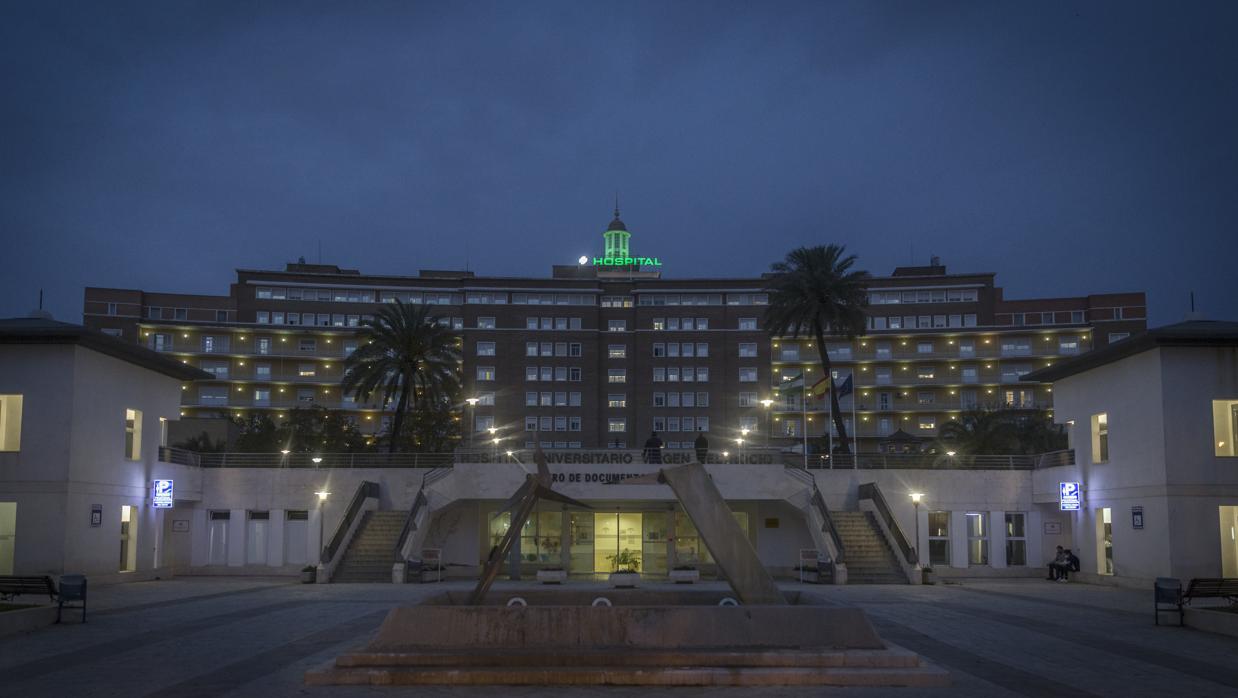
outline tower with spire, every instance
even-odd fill
[[[620,217],[618,197],[616,195],[614,218],[607,227],[604,233],[604,257],[610,259],[621,259],[630,257],[629,248],[630,234]]]

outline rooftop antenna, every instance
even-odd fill
[[[39,291],[39,297],[38,308],[41,312],[43,309],[43,305],[44,291],[41,287]],[[1193,294],[1192,296],[1192,310],[1193,308]]]
[[[1190,291],[1190,312],[1193,313],[1195,312],[1195,295],[1193,291]],[[41,302],[40,305],[41,308]]]
[[[617,190],[615,196],[615,218],[618,219],[620,218],[619,197]]]

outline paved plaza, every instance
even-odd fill
[[[303,687],[302,672],[365,642],[390,608],[447,589],[469,589],[465,582],[424,585],[298,585],[283,579],[191,577],[93,588],[88,623],[53,626],[28,635],[0,639],[0,696],[312,696],[405,695],[448,696],[493,695],[494,687],[432,688]],[[950,670],[955,684],[949,689],[685,688],[668,689],[681,696],[956,695],[979,696],[1024,695],[1235,695],[1238,691],[1238,639],[1152,623],[1150,593],[1098,586],[1021,581],[973,581],[928,587],[784,585],[821,594],[833,603],[864,608],[885,637]],[[553,689],[557,695],[649,695],[649,688]],[[547,693],[544,687],[503,687],[504,695],[531,696]],[[500,581],[498,592],[517,591],[531,585]],[[605,585],[579,582],[575,588]]]

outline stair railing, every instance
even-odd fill
[[[378,483],[363,480],[359,485],[335,530],[329,542],[323,547],[320,559],[320,576],[325,576],[327,582],[337,562],[337,555],[347,543],[358,526],[361,514],[365,508],[367,500],[372,499],[377,500],[380,496],[380,487]]]
[[[417,519],[423,508],[429,503],[425,493],[428,487],[451,473],[452,469],[448,467],[431,469],[424,474],[421,486],[413,501],[394,549],[394,555],[398,561],[407,561],[412,554],[412,550],[405,550],[412,537],[413,533],[418,529]]]
[[[892,513],[880,489],[876,483],[868,483],[859,485],[858,492],[858,499],[871,501],[875,512],[884,524],[884,528],[908,565],[913,566],[917,564],[918,558],[915,550],[908,542]]]
[[[816,509],[823,522],[821,530],[828,537],[835,547],[836,551],[833,562],[835,565],[845,563],[845,549],[840,535],[831,518],[828,507],[821,493],[814,483],[813,490],[809,503]]]

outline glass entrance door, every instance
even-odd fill
[[[613,513],[594,513],[595,544],[594,549],[594,572],[600,574],[612,572],[615,568],[615,557],[624,551],[628,551],[640,558],[643,548],[642,541],[643,537],[642,514],[638,512],[630,513],[617,512]]]
[[[133,507],[129,505],[121,505],[121,517],[119,563],[119,572],[133,571],[136,567],[135,522]]]
[[[0,502],[0,575],[13,575],[15,545],[16,502]]]

